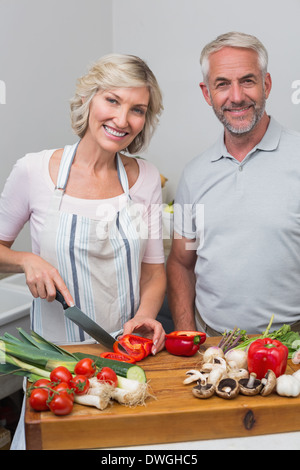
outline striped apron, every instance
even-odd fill
[[[60,207],[78,144],[65,147],[61,161],[57,181],[41,237],[41,257],[57,268],[73,297],[75,305],[112,335],[117,334],[126,322],[134,316],[139,305],[139,289],[141,262],[145,251],[148,235],[148,228],[144,220],[142,206],[137,208],[130,197],[127,175],[120,156],[117,155],[117,167],[119,179],[124,192],[118,199],[123,201],[122,207],[116,209],[102,201],[99,205],[99,213],[95,219],[61,211]],[[37,297],[33,302],[31,314],[31,328],[45,338],[58,344],[67,344],[77,342],[96,342],[89,335],[64,316],[63,309],[58,301],[48,302]]]

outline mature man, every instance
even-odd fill
[[[206,331],[209,336],[218,335],[235,327],[246,329],[249,334],[264,331],[274,313],[273,330],[285,323],[291,324],[293,329],[299,331],[300,325],[300,134],[286,129],[266,113],[265,104],[271,90],[271,76],[267,71],[268,55],[266,49],[257,38],[241,33],[232,32],[220,36],[203,49],[201,59],[203,81],[200,85],[204,97],[225,128],[217,142],[209,149],[188,163],[182,174],[175,199],[174,239],[167,266],[168,282],[168,298],[176,330],[194,329]]]

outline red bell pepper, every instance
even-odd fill
[[[192,356],[198,351],[200,346],[206,339],[206,334],[202,332],[194,331],[175,331],[165,335],[165,347],[168,352],[174,355],[183,356]]]
[[[122,361],[123,362],[135,364],[136,361],[131,357],[130,356],[123,353],[121,354],[113,352],[105,352],[100,354],[100,357],[107,359]]]
[[[289,351],[287,347],[278,340],[267,338],[258,339],[251,343],[248,352],[248,367],[249,373],[255,373],[258,379],[262,379],[270,368],[273,371],[277,377],[285,373],[287,365],[288,355]]]
[[[123,354],[123,352],[119,346],[122,346],[129,356],[133,358],[137,362],[143,359],[149,355],[151,351],[154,342],[150,339],[139,336],[132,334],[127,334],[122,337],[117,341],[114,344],[113,348],[115,353]]]

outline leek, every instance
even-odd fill
[[[78,360],[74,355],[54,344],[46,340],[34,332],[28,333],[21,328],[17,328],[20,338],[18,338],[6,332],[0,339],[0,375],[14,374],[28,377],[29,380],[32,380],[43,377],[49,378],[52,370],[59,366],[65,366],[72,374]]]
[[[24,343],[22,346],[5,341],[4,342],[3,337],[1,342],[0,340],[0,350],[1,350],[14,357],[29,364],[41,367],[46,370],[51,370],[58,366],[58,365],[62,365],[68,368],[72,372],[75,366],[78,361],[68,356],[65,356],[57,352],[53,352],[42,350]]]
[[[67,351],[59,346],[48,341],[33,331],[31,331],[31,337],[35,339],[36,343],[40,345],[43,349],[49,350],[56,351],[60,353],[65,356],[69,356],[73,358],[74,360],[78,361],[78,359],[71,352]]]
[[[27,372],[27,373],[19,375],[28,375],[28,371],[31,374],[37,375],[37,376],[45,378],[50,378],[50,372],[30,364],[24,362],[16,358],[9,355],[10,354],[5,354],[5,363],[13,366],[17,368],[14,370],[17,370]]]

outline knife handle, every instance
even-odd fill
[[[58,301],[62,304],[64,310],[65,310],[69,307],[64,298],[62,294],[56,289],[56,295],[55,299]]]

